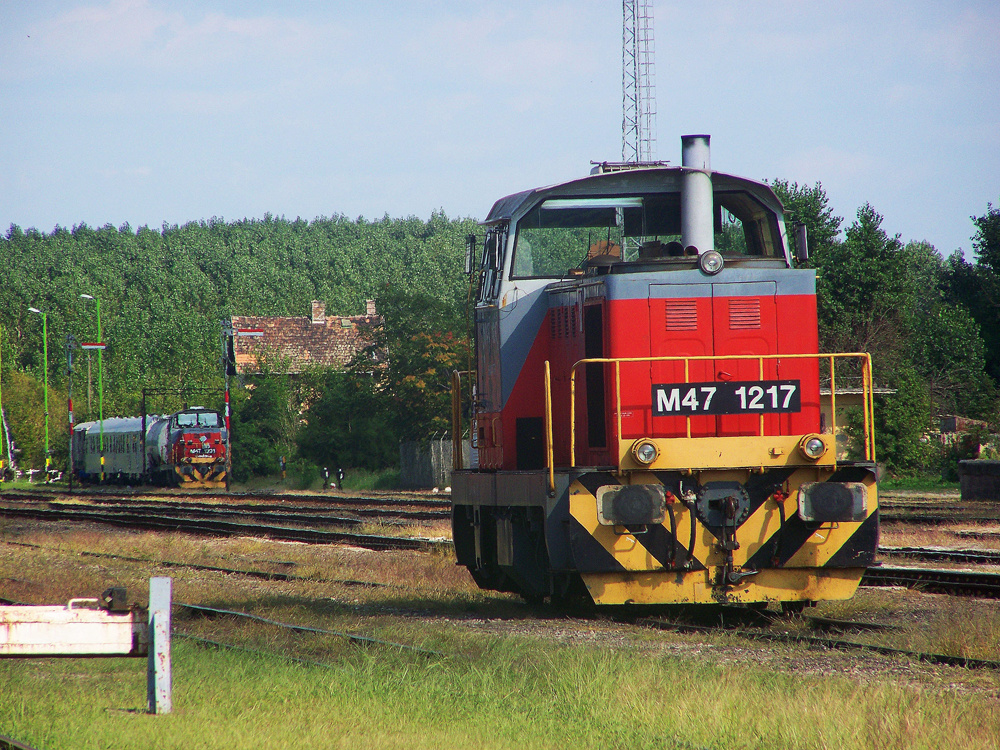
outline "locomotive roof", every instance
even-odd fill
[[[557,184],[523,191],[506,196],[496,201],[482,225],[492,225],[514,219],[545,197],[552,195],[581,196],[585,195],[602,196],[643,193],[680,193],[682,176],[692,169],[676,166],[652,166],[612,171],[594,174]],[[773,190],[765,183],[720,172],[711,172],[714,191],[742,191],[749,192],[779,214],[783,213],[783,206]]]

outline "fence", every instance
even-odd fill
[[[446,432],[441,437],[433,436],[428,440],[400,443],[400,482],[404,487],[415,488],[443,488],[451,486],[451,473],[453,469],[453,442]],[[471,447],[469,440],[465,439],[462,443],[463,467],[478,467],[478,452]]]

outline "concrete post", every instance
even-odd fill
[[[170,623],[172,578],[166,577],[155,577],[150,579],[149,612],[149,651],[147,673],[147,690],[148,712],[154,714],[170,713],[172,709],[171,692]]]

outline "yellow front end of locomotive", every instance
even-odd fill
[[[679,439],[646,439],[622,446],[619,472],[584,472],[570,484],[569,501],[574,533],[574,552],[584,583],[597,604],[620,604],[796,602],[850,599],[867,567],[873,561],[878,541],[878,502],[874,464],[866,463],[836,464],[832,435]]]

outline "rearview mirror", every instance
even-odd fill
[[[466,239],[467,245],[466,249],[465,268],[465,274],[470,275],[472,274],[475,262],[475,254],[477,242],[477,237],[473,234],[469,234]]]
[[[801,223],[794,224],[796,251],[795,249],[795,261],[803,263],[807,261],[809,257],[808,249],[807,228],[805,224]]]

